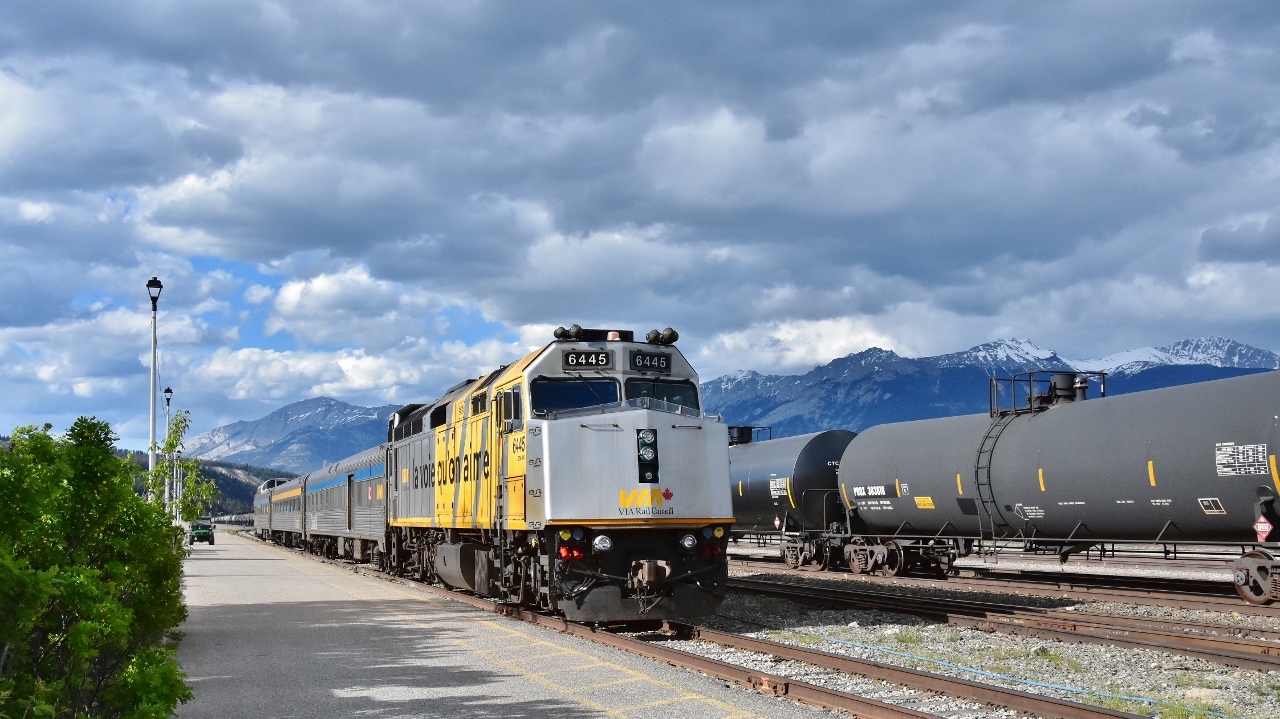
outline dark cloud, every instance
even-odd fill
[[[1243,222],[1233,227],[1217,227],[1207,229],[1201,233],[1199,249],[1201,254],[1205,259],[1232,262],[1246,262],[1261,261],[1271,264],[1280,263],[1280,222],[1274,214],[1262,222]]]
[[[1204,263],[1277,263],[1274,221],[1240,221],[1275,203],[1274,155],[1280,144],[1280,19],[1271,3],[1016,2],[705,3],[319,2],[89,0],[0,5],[0,246],[12,248],[0,277],[0,367],[43,391],[124,398],[141,367],[119,307],[138,309],[137,279],[158,273],[174,279],[167,307],[189,320],[182,368],[208,384],[201,401],[266,392],[274,377],[292,393],[317,388],[380,402],[409,386],[426,393],[454,362],[481,363],[516,350],[497,340],[476,348],[439,350],[449,320],[440,307],[461,307],[509,330],[565,322],[676,325],[715,362],[783,360],[732,349],[803,323],[919,351],[950,350],[998,336],[1028,336],[1080,357],[1196,333],[1265,335],[1269,320],[1231,272]],[[80,322],[110,339],[100,367],[58,351]],[[261,269],[238,275],[192,269],[197,256]],[[256,342],[214,357],[208,347],[238,337]],[[1259,264],[1257,290],[1280,289],[1280,280]],[[265,283],[253,303],[240,299],[248,283]],[[839,342],[794,355],[819,359]]]

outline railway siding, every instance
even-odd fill
[[[725,603],[710,628],[866,660],[905,667],[1151,716],[1156,710],[1154,706],[1105,696],[1110,695],[1141,697],[1180,706],[1164,709],[1163,716],[1208,717],[1214,712],[1253,719],[1280,717],[1280,672],[1231,667],[1171,652],[1096,644],[1076,644],[1035,637],[999,634],[963,626],[953,626],[896,611],[879,609],[821,608],[811,603],[777,597],[735,592]],[[1084,695],[1026,683],[1059,685],[1084,690]],[[961,666],[1006,677],[1011,680],[965,671]],[[807,584],[831,584],[818,579]]]

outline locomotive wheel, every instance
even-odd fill
[[[1241,598],[1248,603],[1256,605],[1265,605],[1272,601],[1268,594],[1268,587],[1270,583],[1269,571],[1266,567],[1255,564],[1253,570],[1243,574],[1247,570],[1237,569],[1234,583],[1237,591]],[[1266,553],[1259,551],[1253,551],[1243,554],[1241,559],[1254,559],[1269,563],[1273,559]]]
[[[903,573],[906,567],[906,561],[905,552],[895,540],[885,541],[884,545],[887,551],[883,566],[883,575],[891,577],[896,577]]]

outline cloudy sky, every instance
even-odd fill
[[[1276,3],[1061,2],[566,3],[315,0],[57,1],[0,3],[0,427],[94,415],[113,421],[129,446],[145,446],[149,311],[144,281],[161,277],[162,378],[203,429],[321,393],[365,405],[421,400],[546,341],[556,324],[646,329],[673,325],[705,379],[738,369],[793,373],[872,345],[925,356],[1014,335],[1080,358],[1213,333],[1280,350],[1280,16]]]

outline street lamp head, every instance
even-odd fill
[[[163,288],[163,284],[159,281],[157,277],[154,276],[145,284],[153,306],[153,311],[155,308],[159,297]]]
[[[166,406],[168,406],[172,398],[173,394],[173,390],[167,386],[163,392],[166,402]]]

